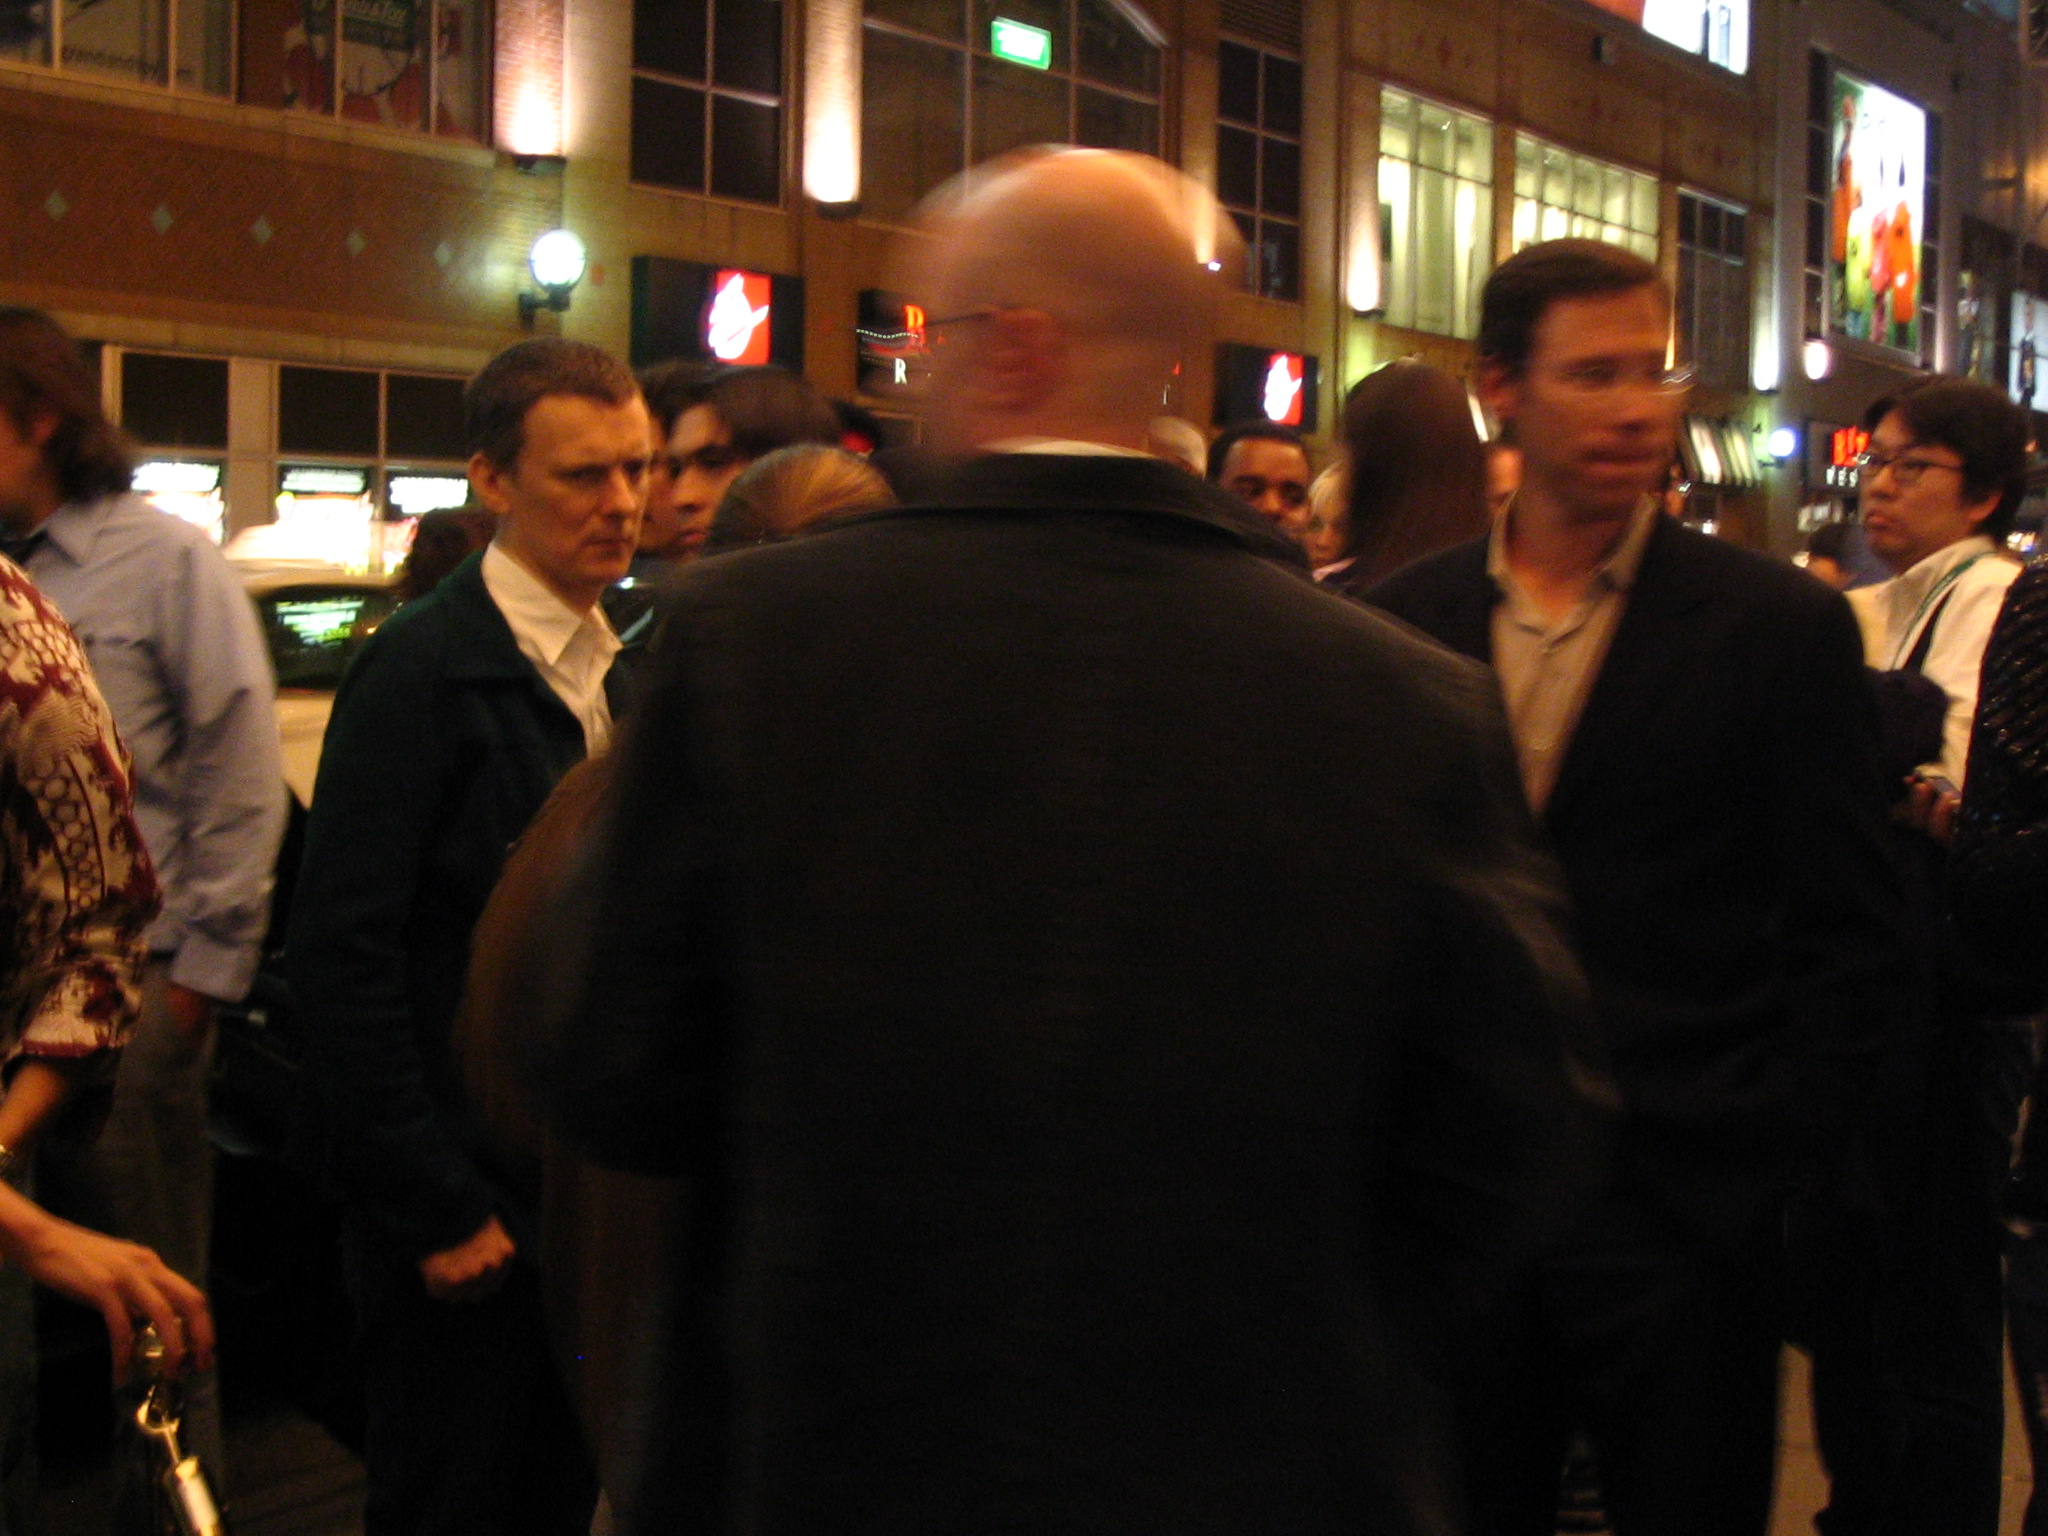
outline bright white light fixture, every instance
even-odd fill
[[[558,228],[544,233],[535,240],[529,254],[529,271],[541,292],[524,291],[518,296],[522,324],[530,326],[535,313],[542,309],[563,313],[569,308],[571,293],[584,277],[587,266],[587,254],[583,241],[571,231]]]
[[[1782,463],[1794,457],[1798,450],[1798,435],[1791,426],[1779,426],[1770,433],[1767,440],[1767,451],[1772,459]]]
[[[859,0],[811,0],[805,15],[806,53],[803,171],[804,190],[814,201],[829,208],[849,208],[859,199],[862,95],[862,7]]]
[[[1818,381],[1827,378],[1832,370],[1833,359],[1831,347],[1824,339],[1810,337],[1804,344],[1802,355],[1804,372],[1809,380]]]

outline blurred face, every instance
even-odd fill
[[[570,395],[545,395],[526,412],[523,445],[514,464],[502,469],[480,454],[471,460],[470,479],[477,496],[498,517],[497,541],[575,610],[587,610],[609,586],[627,574],[637,543],[648,474],[651,427],[645,404],[637,394],[621,405]]]
[[[1899,414],[1887,415],[1872,434],[1858,482],[1865,541],[1873,553],[1895,572],[1901,572],[1945,547],[1973,535],[1998,504],[1998,494],[1969,500],[1964,489],[1961,455],[1949,448],[1917,442]]]
[[[57,424],[54,416],[33,417],[26,428],[16,421],[12,412],[0,408],[0,522],[23,534],[40,525],[62,500],[44,457],[44,446]]]
[[[677,528],[672,555],[680,560],[695,557],[709,533],[715,511],[732,483],[750,462],[731,447],[731,430],[713,407],[701,404],[686,410],[678,419],[668,442],[668,454],[673,480],[672,505]]]
[[[1234,444],[1225,456],[1220,478],[1221,486],[1269,519],[1290,536],[1299,539],[1305,521],[1311,472],[1305,452],[1292,443],[1263,438],[1245,438]]]
[[[672,558],[680,552],[677,548],[681,526],[673,496],[675,479],[673,462],[668,453],[666,439],[658,439],[654,445],[647,478],[647,499],[638,542],[638,555],[658,558]]]
[[[1331,564],[1343,558],[1349,531],[1349,498],[1345,476],[1333,473],[1313,486],[1303,526],[1302,545],[1312,568]]]
[[[1525,486],[1543,488],[1545,501],[1574,521],[1598,522],[1626,517],[1644,497],[1663,487],[1685,394],[1665,372],[1670,314],[1659,290],[1648,285],[1625,292],[1553,301],[1537,324],[1527,364],[1515,375],[1494,364],[1482,366],[1481,387],[1498,419],[1515,422]]]
[[[1521,475],[1521,455],[1515,448],[1502,444],[1496,444],[1487,452],[1486,463],[1487,498],[1490,511],[1496,519],[1505,512],[1519,486]]]

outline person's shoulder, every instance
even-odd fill
[[[1661,552],[1661,559],[1646,558],[1641,581],[1684,580],[1717,600],[1788,615],[1813,616],[1848,613],[1846,598],[1825,583],[1787,561],[1667,519],[1652,550]]]
[[[1422,611],[1446,599],[1465,596],[1476,584],[1486,582],[1488,539],[1484,536],[1410,562],[1380,580],[1362,593],[1362,600],[1373,607],[1401,615]]]

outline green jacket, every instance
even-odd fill
[[[431,593],[395,614],[367,643],[340,684],[326,736],[288,935],[288,970],[305,1032],[306,1093],[313,1149],[378,1247],[415,1259],[463,1241],[495,1213],[519,1222],[504,1190],[482,1165],[448,1038],[466,972],[471,933],[510,849],[560,778],[586,754],[580,724],[525,657],[483,583],[479,556],[472,555]]]

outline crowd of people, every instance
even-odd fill
[[[781,369],[629,368],[591,344],[535,338],[501,352],[466,387],[473,511],[421,524],[396,613],[367,642],[334,697],[284,942],[303,1050],[299,1156],[340,1207],[367,1417],[368,1532],[1347,1531],[1547,1536],[1589,1502],[1618,1536],[1762,1536],[1771,1514],[1782,1345],[1809,1351],[1830,1535],[1997,1531],[2007,1317],[2022,1383],[2048,1383],[2048,1131],[2011,1163],[2048,986],[2035,926],[2048,875],[2048,580],[2004,552],[2031,451],[2024,412],[1979,383],[1927,377],[1870,406],[1860,538],[1891,577],[1840,594],[1848,552],[1816,546],[1807,571],[1687,528],[1662,499],[1689,379],[1666,362],[1672,300],[1653,264],[1592,240],[1531,245],[1487,279],[1471,384],[1412,360],[1370,374],[1346,396],[1335,464],[1270,422],[1205,435],[1157,405],[1212,306],[1229,223],[1179,174],[1140,156],[1076,150],[1015,156],[937,202],[916,258],[934,346],[925,442],[906,449]],[[47,316],[0,310],[0,769],[7,1071],[0,1121],[0,1465],[12,1466],[32,1385],[31,1278],[101,1308],[122,1370],[139,1324],[153,1326],[185,1380],[185,1439],[218,1480],[222,1454],[204,1287],[210,1195],[205,1096],[215,1008],[246,993],[259,960],[285,806],[263,640],[231,570],[199,533],[142,502],[75,348]],[[2047,1391],[2023,1394],[2036,1449],[2048,1456]]]

